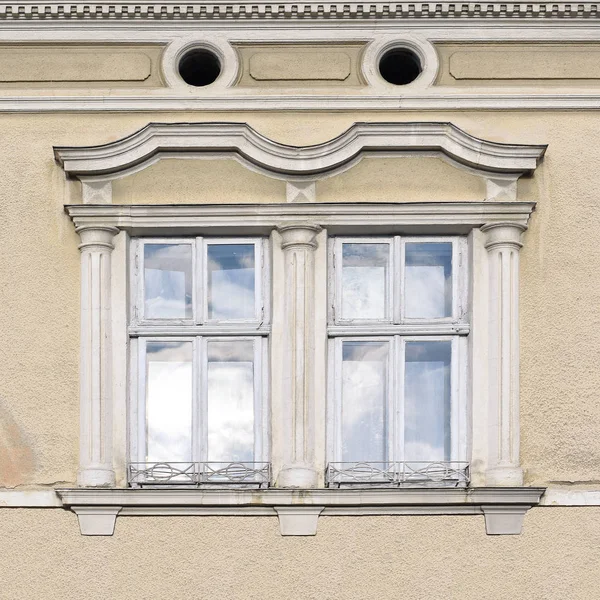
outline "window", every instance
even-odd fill
[[[269,484],[266,388],[267,344],[269,314],[266,240],[259,238],[213,239],[209,238],[155,239],[135,239],[132,244],[132,303],[130,332],[132,357],[132,423],[129,476],[132,485],[236,483]]]
[[[468,482],[468,465],[466,461],[466,406],[464,374],[466,367],[466,339],[458,333],[458,325],[468,325],[466,305],[466,239],[458,237],[394,237],[384,238],[335,238],[330,243],[331,269],[329,325],[329,461],[327,483],[336,485],[362,483],[459,485]]]

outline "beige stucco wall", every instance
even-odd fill
[[[0,277],[5,283],[0,292],[0,359],[3,365],[0,385],[0,487],[74,481],[77,463],[78,421],[79,297],[78,240],[62,204],[80,201],[78,186],[64,181],[63,171],[53,161],[52,146],[98,144],[118,139],[152,121],[221,120],[246,121],[264,135],[281,142],[300,145],[321,142],[340,134],[355,121],[382,120],[379,113],[343,114],[253,114],[1,115],[0,176],[2,231],[0,239]],[[549,143],[548,154],[533,179],[520,182],[520,199],[539,201],[522,251],[521,302],[521,456],[528,484],[544,484],[554,481],[597,482],[600,459],[600,415],[597,329],[600,318],[600,259],[597,242],[600,220],[597,208],[599,148],[597,142],[600,126],[594,113],[494,113],[386,114],[384,119],[449,121],[479,137],[509,143]],[[245,200],[271,201],[284,191],[282,183],[251,172]],[[364,188],[365,200],[399,198],[403,177],[379,176],[368,173],[378,187]],[[236,195],[206,195],[201,202],[244,201],[236,177],[243,167],[232,161],[226,161],[232,173],[226,184],[237,187]],[[164,191],[153,199],[151,186],[139,187],[122,181],[117,187],[133,201],[165,201]],[[335,189],[334,178],[319,185],[331,201]],[[211,161],[186,161],[198,168],[212,169]],[[357,181],[349,170],[338,180]],[[457,198],[465,188],[457,181]],[[179,201],[174,188],[171,202]],[[368,160],[356,169],[368,169]],[[182,187],[192,188],[187,178]]]
[[[406,599],[415,600],[539,600],[591,600],[598,597],[600,508],[538,508],[528,512],[522,536],[486,537],[482,517],[321,517],[317,537],[293,538],[280,536],[276,518],[231,517],[227,518],[119,518],[116,533],[112,538],[79,536],[75,515],[61,510],[0,509],[0,537],[4,554],[0,568],[1,597],[5,600],[71,600],[202,598],[213,600],[292,599],[313,600]]]

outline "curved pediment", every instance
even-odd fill
[[[150,166],[162,158],[171,156],[200,157],[211,156],[236,158],[249,167],[272,177],[289,180],[307,179],[312,180],[323,178],[349,167],[366,155],[395,155],[408,154],[439,155],[456,165],[486,176],[495,174],[516,177],[533,171],[546,150],[546,145],[519,145],[499,143],[476,138],[450,123],[430,122],[371,123],[359,122],[337,137],[327,142],[315,145],[298,147],[279,143],[264,137],[245,123],[152,123],[131,135],[105,145],[80,147],[54,147],[55,157],[69,176],[88,180],[93,179],[109,181]]]

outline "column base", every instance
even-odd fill
[[[486,471],[486,486],[511,487],[519,487],[523,485],[523,472],[522,468],[513,466],[497,466]]]
[[[313,468],[301,465],[292,465],[290,466],[284,466],[280,472],[277,481],[277,487],[292,488],[299,488],[304,489],[317,487],[318,479],[318,474]]]
[[[115,473],[113,469],[102,467],[89,467],[91,468],[80,469],[78,472],[77,482],[79,486],[86,487],[114,487],[116,483]]]

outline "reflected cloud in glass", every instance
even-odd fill
[[[383,342],[365,342],[349,341],[343,343],[342,384],[342,461],[387,461],[387,417],[388,344]]]
[[[252,341],[217,341],[208,343],[208,461],[241,462],[254,460],[254,350]]]
[[[384,319],[388,313],[386,297],[386,293],[389,263],[389,244],[343,243],[342,248],[342,295],[341,299],[342,317],[346,319]]]
[[[144,263],[145,317],[149,319],[184,318],[192,318],[192,246],[188,244],[144,244]]]
[[[192,342],[148,342],[146,348],[146,407],[147,461],[154,462],[164,461],[171,462],[192,460],[191,430],[192,426]]]
[[[416,243],[410,242],[405,244],[405,279],[404,283],[405,313],[406,318],[435,318],[448,317],[452,315],[452,244],[444,242],[436,243],[420,242]]]
[[[406,342],[404,391],[405,395],[405,461],[427,461],[450,460],[451,444],[450,428],[451,412],[451,342],[441,341]]]
[[[208,319],[219,320],[252,319],[255,315],[255,246],[251,244],[209,244],[207,249],[208,291]]]

